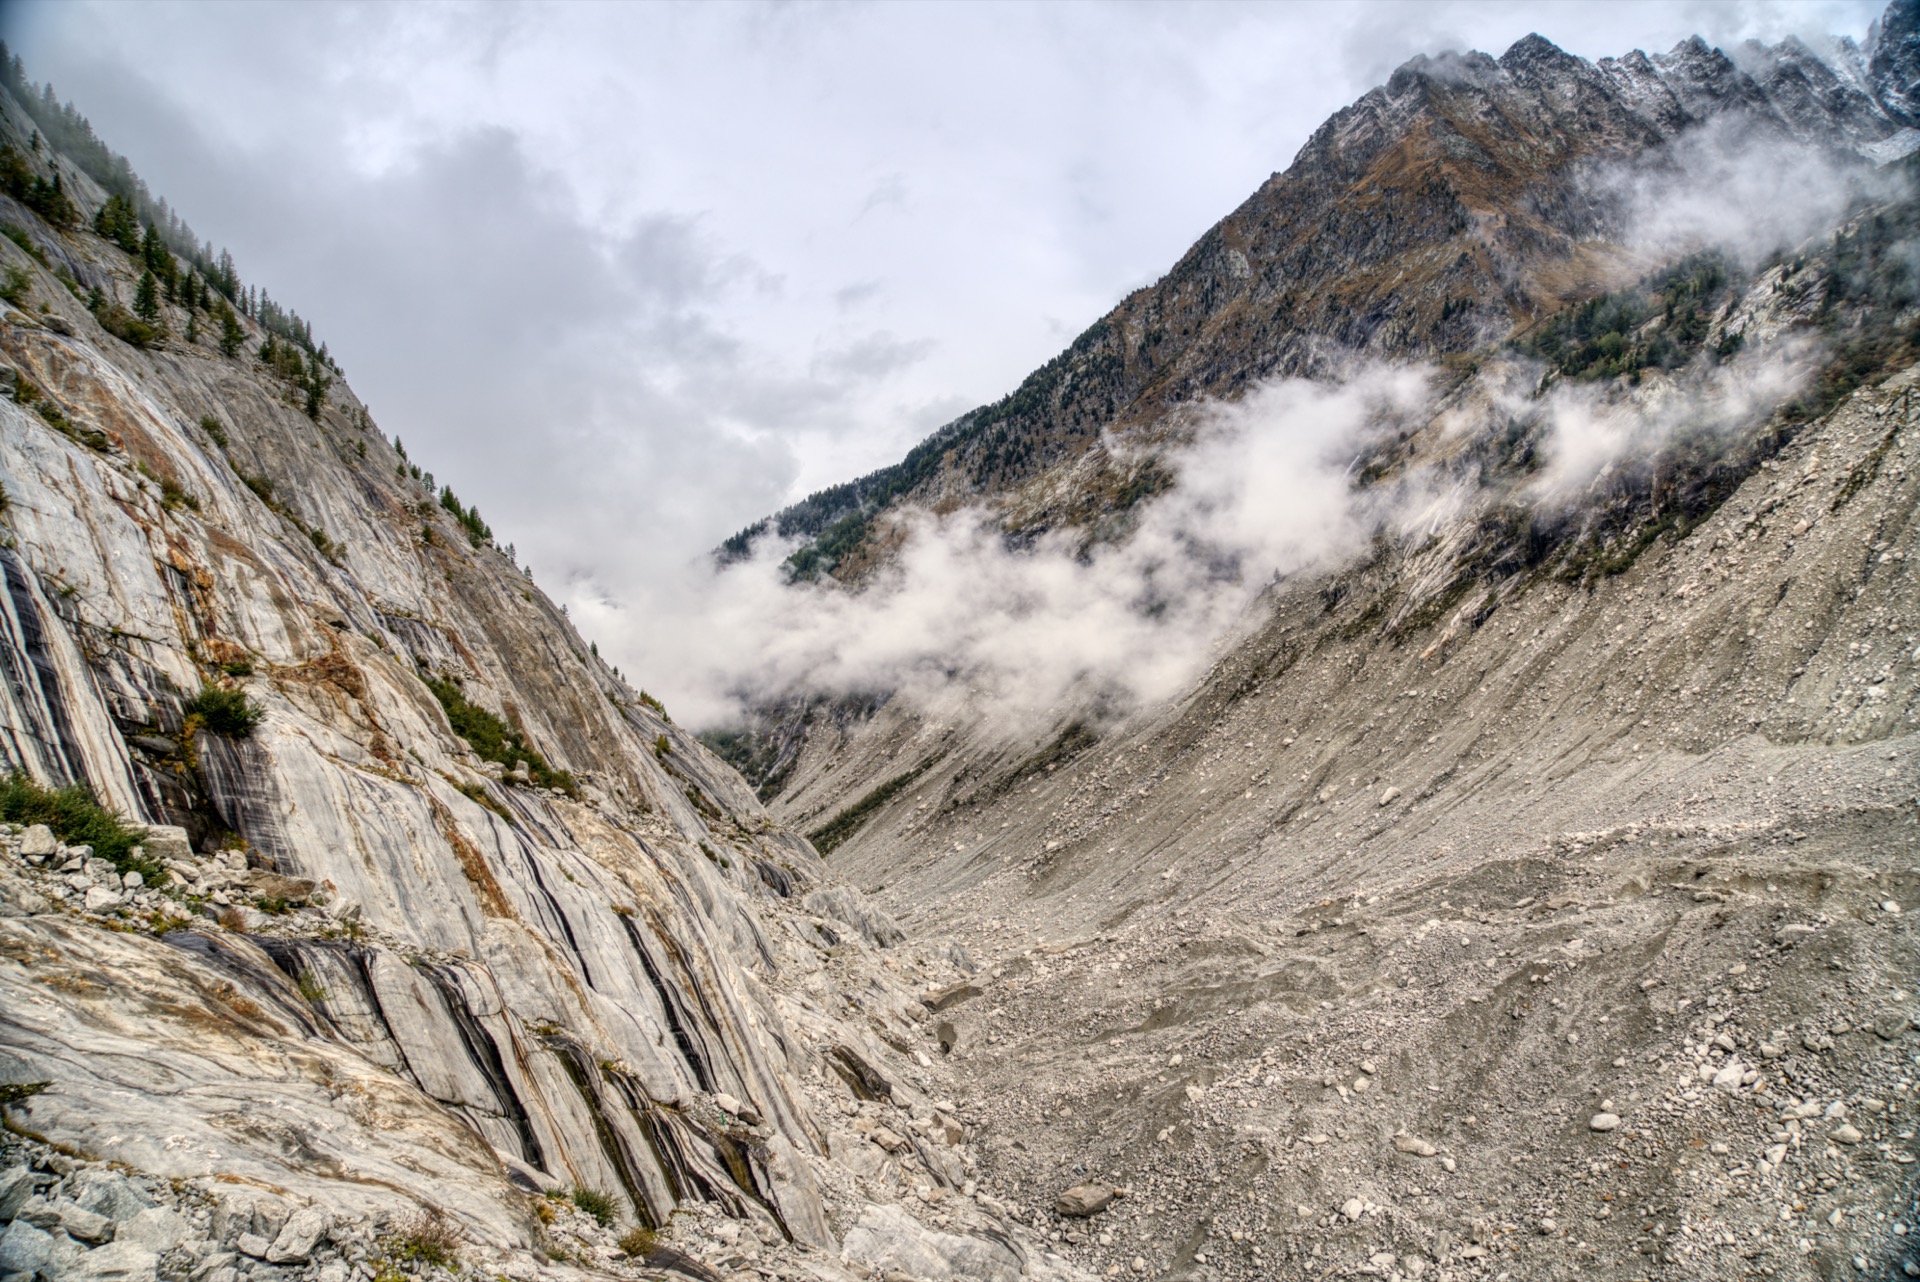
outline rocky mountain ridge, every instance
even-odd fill
[[[769,1275],[837,1279],[894,1250],[982,1251],[1012,1277],[1069,1276],[960,1189],[969,1180],[961,1110],[922,1088],[931,1038],[918,992],[968,973],[965,951],[908,943],[652,699],[619,679],[465,509],[390,443],[328,361],[179,282],[159,291],[144,240],[90,229],[116,195],[48,142],[20,101],[0,96],[0,141],[27,188],[63,192],[73,218],[2,197],[0,465],[0,752],[12,777],[0,861],[0,1104],[9,1133],[0,1183],[0,1274],[10,1278],[383,1279],[427,1269],[491,1276],[713,1276],[690,1252]],[[881,1210],[906,1197],[950,1231]]]
[[[889,511],[988,503],[1016,534],[1087,521],[1150,496],[1166,478],[1133,467],[1102,444],[1102,436],[1154,429],[1174,408],[1207,398],[1233,398],[1264,377],[1325,374],[1352,357],[1456,358],[1505,339],[1566,304],[1624,284],[1654,264],[1632,245],[1631,204],[1614,171],[1658,172],[1681,142],[1708,126],[1878,164],[1912,151],[1920,141],[1908,104],[1920,73],[1913,60],[1913,9],[1893,5],[1863,51],[1844,39],[1819,53],[1798,39],[1722,52],[1693,37],[1667,53],[1585,61],[1533,34],[1496,58],[1480,53],[1417,57],[1317,129],[1291,164],[1201,237],[1158,283],[1134,292],[1008,396],[945,425],[897,465],[813,495],[729,540],[723,555],[743,556],[763,533],[800,540],[794,570],[859,580],[891,547]]]
[[[1500,57],[1421,62],[1324,128],[1297,163],[1201,244],[1167,280],[1226,280],[1224,249],[1248,245],[1249,283],[1327,222],[1303,193],[1372,200],[1354,231],[1405,243],[1342,255],[1289,326],[1194,299],[1143,397],[1130,444],[1180,444],[1186,394],[1269,372],[1312,373],[1328,349],[1424,356],[1438,372],[1419,414],[1353,449],[1354,492],[1419,480],[1459,501],[1424,525],[1381,524],[1370,547],[1272,581],[1181,696],[1162,706],[1066,700],[1038,728],[1009,733],[984,702],[794,696],[756,744],[771,812],[804,831],[911,931],[950,933],[973,946],[985,969],[949,1016],[951,1094],[986,1101],[981,1167],[996,1188],[1030,1204],[1087,1179],[1131,1191],[1092,1219],[1058,1219],[1065,1254],[1094,1271],[1213,1281],[1275,1277],[1885,1277],[1917,1275],[1915,907],[1920,687],[1913,411],[1915,206],[1904,159],[1914,6],[1894,5],[1865,53],[1792,45],[1725,56],[1692,41],[1665,56],[1587,65],[1533,40]],[[1708,242],[1652,261],[1625,252],[1618,207],[1582,198],[1582,164],[1663,174],[1685,147],[1733,145],[1749,129],[1855,158],[1828,171],[1859,186],[1823,226],[1753,261]],[[1066,524],[1125,540],[1115,509],[1160,501],[1105,465],[1098,443],[1003,484],[966,471],[976,437],[941,434],[920,471],[861,510],[841,573],[871,590],[863,547],[890,555],[882,503],[987,504],[1012,536]],[[1429,204],[1399,174],[1444,180],[1449,200],[1486,181],[1459,305],[1445,317],[1453,224],[1404,230]],[[1548,485],[1569,406],[1573,422],[1632,443],[1556,499]],[[1110,338],[1097,331],[1032,388],[1083,387],[1062,371]],[[1454,350],[1438,346],[1420,316],[1470,320]]]

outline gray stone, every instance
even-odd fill
[[[250,1257],[264,1260],[272,1247],[272,1242],[259,1234],[248,1232],[240,1235],[234,1244],[241,1253]]]
[[[115,1242],[131,1244],[162,1255],[178,1247],[188,1237],[189,1225],[179,1214],[162,1207],[150,1207],[118,1225],[115,1235]]]
[[[10,1169],[0,1174],[0,1222],[11,1222],[25,1203],[35,1192],[45,1178],[23,1166]]]
[[[977,985],[965,982],[960,982],[927,992],[919,1000],[930,1012],[939,1013],[981,995],[982,991]]]
[[[17,1214],[17,1219],[49,1231],[58,1231],[60,1227],[59,1209],[57,1204],[44,1196],[36,1195],[28,1199],[21,1207]]]
[[[1622,1121],[1616,1114],[1609,1112],[1600,1112],[1591,1117],[1589,1123],[1590,1130],[1597,1132],[1609,1132],[1618,1128]]]
[[[261,898],[283,900],[290,904],[299,905],[306,903],[314,892],[316,884],[312,879],[286,876],[269,871],[256,869],[249,872],[243,880]]]
[[[15,1219],[0,1237],[0,1273],[18,1273],[32,1275],[50,1262],[54,1255],[57,1241],[52,1234],[22,1219]]]
[[[99,886],[95,886],[85,891],[84,906],[88,913],[101,913],[120,906],[123,901],[122,895]]]
[[[105,1216],[86,1209],[75,1203],[62,1203],[57,1207],[61,1225],[68,1235],[79,1241],[94,1245],[98,1245],[112,1240],[115,1232],[115,1224]]]
[[[758,1125],[763,1119],[758,1110],[725,1092],[714,1093],[713,1100],[716,1107],[750,1125]]]
[[[19,848],[21,855],[29,857],[49,857],[59,852],[60,845],[49,827],[44,824],[35,824],[26,828],[20,837]]]
[[[1402,1134],[1394,1137],[1393,1144],[1399,1152],[1422,1158],[1436,1156],[1437,1148],[1428,1141],[1409,1135]]]
[[[331,1221],[325,1211],[316,1207],[305,1207],[294,1212],[274,1240],[265,1257],[271,1264],[304,1263],[309,1259],[316,1244],[327,1231]]]
[[[1070,1187],[1056,1197],[1055,1212],[1062,1217],[1088,1218],[1107,1210],[1115,1200],[1116,1190],[1113,1186],[1101,1181],[1089,1181]]]
[[[65,1276],[86,1282],[148,1282],[155,1277],[159,1258],[155,1252],[133,1243],[116,1242],[77,1257],[69,1266]]]
[[[1850,1123],[1843,1123],[1830,1132],[1830,1138],[1839,1144],[1854,1145],[1860,1143],[1864,1138],[1864,1134]]]
[[[834,885],[818,889],[805,896],[801,903],[809,912],[836,920],[857,931],[872,946],[884,948],[902,942],[906,935],[888,914],[874,905],[854,887],[843,885]]]
[[[148,825],[143,843],[148,855],[162,861],[191,860],[193,853],[187,831],[182,827],[167,825]]]
[[[922,1282],[1019,1282],[1025,1272],[1020,1257],[1003,1242],[940,1232],[926,1228],[897,1206],[868,1205],[846,1237],[842,1253],[849,1260],[865,1264],[880,1276],[894,1270]]]

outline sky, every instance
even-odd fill
[[[658,636],[702,626],[695,565],[725,536],[806,493],[886,464],[957,413],[1003,395],[1132,289],[1151,283],[1201,234],[1289,161],[1319,123],[1415,54],[1476,47],[1496,54],[1532,30],[1585,57],[1667,49],[1696,31],[1717,44],[1827,33],[1863,38],[1880,5],[1846,0],[1763,3],[1670,2],[1237,4],[409,4],[10,2],[0,8],[0,29],[35,81],[50,81],[204,238],[232,250],[242,275],[309,319],[385,432],[472,504],[611,659],[672,702],[679,676]]]

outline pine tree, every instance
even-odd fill
[[[199,336],[199,329],[198,312],[189,309],[185,338],[186,342],[191,345],[196,343]]]
[[[219,343],[222,355],[231,358],[238,354],[245,339],[245,333],[230,305],[223,303],[220,310],[221,328]]]
[[[150,324],[156,324],[159,314],[158,283],[151,268],[143,273],[137,288],[133,310],[138,317]]]
[[[332,380],[326,373],[318,354],[310,354],[304,388],[306,393],[305,412],[309,418],[317,421],[326,399]]]

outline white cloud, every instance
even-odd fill
[[[6,35],[36,78],[51,78],[201,233],[233,249],[244,273],[310,318],[386,430],[484,512],[623,668],[658,687],[683,683],[650,634],[701,629],[705,602],[680,594],[687,567],[724,536],[800,494],[889,462],[958,409],[998,399],[1133,286],[1156,278],[1211,224],[1288,162],[1312,129],[1411,54],[1450,45],[1499,51],[1534,27],[1587,57],[1669,46],[1694,30],[1721,41],[1813,29],[1863,33],[1877,4],[1416,3],[1257,5],[256,5],[68,0],[0,8]]]

